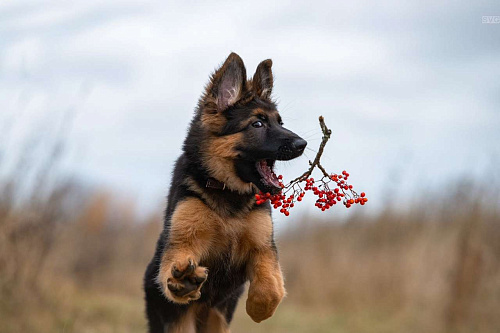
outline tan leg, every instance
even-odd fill
[[[171,224],[169,236],[169,243],[162,257],[157,281],[162,288],[167,298],[176,303],[185,304],[197,299],[201,296],[200,290],[208,275],[208,269],[198,266],[200,259],[207,254],[210,247],[213,241],[215,229],[212,224],[215,219],[212,212],[201,200],[194,198],[188,198],[178,204],[171,218]]]
[[[249,316],[256,322],[260,322],[272,316],[285,294],[284,284],[281,269],[277,261],[275,252],[269,248],[254,254],[249,267],[250,283],[248,298],[246,304],[246,310]]]

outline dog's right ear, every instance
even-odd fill
[[[240,56],[235,53],[231,53],[220,68],[213,74],[207,87],[204,98],[205,103],[211,104],[216,107],[209,108],[213,112],[220,112],[235,104],[243,95],[246,83],[246,70],[243,61]]]

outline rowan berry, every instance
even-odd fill
[[[286,186],[281,182],[283,175],[276,176],[282,189],[280,193],[272,195],[270,192],[265,193],[261,192],[255,194],[255,201],[258,206],[269,200],[273,208],[277,209],[286,216],[289,216],[289,210],[295,206],[295,201],[302,202],[306,191],[312,191],[317,198],[314,205],[323,211],[327,210],[341,201],[346,208],[350,208],[354,204],[359,204],[363,205],[368,201],[364,192],[361,192],[360,195],[353,191],[353,186],[347,183],[349,175],[347,171],[343,170],[340,175],[334,174],[321,178],[319,181],[315,181],[312,177],[292,182]],[[302,182],[306,182],[303,188],[298,184]],[[291,191],[289,195],[286,193]]]

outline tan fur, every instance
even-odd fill
[[[263,210],[256,210],[247,215],[245,219],[240,223],[241,228],[238,232],[239,237],[233,252],[233,260],[236,262],[241,262],[247,259],[252,255],[261,251],[272,251],[271,247],[272,233],[272,222],[271,217],[267,211]]]
[[[212,308],[208,310],[207,320],[205,327],[201,327],[200,333],[230,333],[229,326],[225,319],[224,315],[216,309]]]
[[[285,295],[284,283],[281,268],[278,262],[275,251],[274,253],[269,242],[262,238],[262,236],[269,234],[269,240],[271,239],[272,227],[271,217],[263,212],[256,212],[250,221],[253,228],[249,230],[246,238],[248,250],[252,252],[247,270],[249,275],[250,285],[248,297],[246,305],[247,312],[254,321],[259,322],[268,318],[273,315],[277,307]],[[268,222],[264,223],[267,218]]]
[[[166,286],[166,280],[173,279],[171,271],[174,264],[182,269],[190,259],[197,263],[203,259],[218,255],[227,249],[228,244],[232,244],[233,262],[238,263],[247,261],[250,284],[249,294],[247,302],[247,312],[254,321],[259,322],[271,316],[285,294],[281,270],[271,243],[272,237],[272,222],[268,211],[262,210],[255,210],[248,213],[245,217],[231,218],[217,214],[198,198],[188,198],[178,204],[171,218],[170,246],[163,256],[158,279],[159,283],[163,286],[166,296],[171,300],[178,303],[187,303],[192,300],[200,297],[199,290],[192,294],[180,299],[171,294]],[[216,322],[215,318],[211,320]]]
[[[184,258],[189,257],[197,262],[204,258],[218,255],[221,251],[225,251],[230,241],[233,245],[233,259],[238,262],[248,258],[255,250],[271,249],[272,223],[269,213],[264,210],[253,210],[244,217],[229,218],[225,216],[221,216],[213,211],[203,202],[196,198],[188,198],[178,204],[171,218],[170,246],[163,259],[170,263],[180,257]]]
[[[278,111],[276,110],[264,110],[260,108],[257,108],[253,110],[251,114],[252,117],[261,117],[261,116],[273,118],[274,117],[278,117],[279,115]],[[250,119],[247,121],[252,122],[254,121],[254,119]]]
[[[207,139],[206,144],[207,153],[221,158],[232,159],[236,158],[238,155],[237,146],[242,142],[243,138],[243,133],[237,133],[235,134],[219,137],[214,136]]]
[[[163,255],[157,280],[162,287],[167,298],[178,303],[186,303],[200,297],[196,293],[187,295],[181,298],[177,297],[170,292],[167,287],[167,281],[177,281],[172,275],[172,269],[174,265],[180,270],[184,270],[190,259],[197,264],[203,256],[208,254],[216,231],[213,227],[212,221],[217,218],[213,212],[199,200],[194,198],[190,198],[178,204],[171,218],[172,221],[170,235],[170,248]],[[198,267],[195,273],[198,276],[203,273],[204,268]]]
[[[268,115],[268,113],[262,109],[261,108],[257,108],[253,110],[251,114],[252,117],[257,117],[262,116],[267,117]]]
[[[168,253],[177,250],[177,252],[191,255],[196,262],[203,256],[207,254],[210,250],[210,246],[215,232],[212,221],[217,219],[216,214],[197,198],[188,198],[178,204],[171,218],[172,223],[170,231],[169,240],[170,244]]]
[[[254,185],[251,183],[247,183],[241,180],[236,174],[234,163],[234,158],[238,157],[237,145],[242,142],[243,134],[241,133],[234,134],[221,137],[212,136],[206,140],[201,148],[202,162],[209,171],[210,176],[222,182],[224,182],[229,189],[236,191],[242,194],[254,192]]]
[[[169,327],[169,332],[171,331],[175,333],[230,333],[229,326],[223,314],[215,308],[209,308],[204,305],[198,304],[193,304],[178,322]],[[199,318],[204,318],[203,323],[198,332],[196,329],[196,324]]]
[[[207,129],[209,132],[213,133],[217,133],[221,132],[223,128],[227,121],[223,114],[217,112],[215,113],[203,112],[201,116],[201,120],[203,127]]]
[[[253,261],[249,266],[250,284],[246,306],[247,314],[256,322],[260,322],[272,316],[285,294],[284,284],[281,269],[274,252],[264,249],[253,254]]]

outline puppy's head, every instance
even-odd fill
[[[200,102],[202,127],[207,131],[208,137],[202,148],[202,160],[212,177],[224,182],[229,188],[244,193],[254,191],[256,186],[260,191],[275,193],[280,190],[279,182],[273,170],[276,160],[289,160],[300,156],[307,145],[306,141],[291,131],[285,128],[276,106],[270,97],[273,87],[272,63],[270,59],[262,61],[258,66],[252,79],[247,80],[245,67],[241,58],[233,52],[213,75]]]

